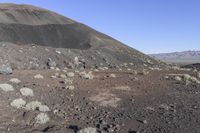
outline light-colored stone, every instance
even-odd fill
[[[143,120],[144,125],[145,124],[148,124],[147,120]]]
[[[58,77],[59,75],[58,71],[57,73],[56,71],[55,76]]]
[[[191,77],[190,80],[191,82],[195,83],[200,84],[200,81],[195,77]]]
[[[22,81],[16,78],[12,78],[11,77],[10,82],[18,84],[18,83],[22,83],[20,82]]]
[[[89,79],[93,79],[94,77],[94,76],[91,71],[87,73],[84,71],[82,72],[81,72],[78,74],[82,77],[80,78]]]
[[[57,54],[61,54],[61,52],[57,50],[56,51]]]
[[[44,76],[40,74],[38,74],[33,77],[36,79],[44,79]]]
[[[48,58],[47,62],[47,66],[50,68],[54,67],[53,68],[57,66],[56,62],[54,61],[50,58]]]
[[[39,111],[43,112],[47,112],[50,111],[49,107],[45,105],[40,105],[39,107]]]
[[[145,70],[143,70],[141,74],[144,75],[150,74],[149,73],[149,71]]]
[[[64,83],[65,82],[67,84],[72,84],[73,82],[73,80],[71,79],[65,79]]]
[[[88,127],[83,129],[79,131],[77,132],[79,133],[97,133],[97,132],[96,128]]]
[[[58,77],[62,78],[66,78],[67,76],[64,74],[62,74]]]
[[[12,106],[19,109],[19,108],[23,108],[25,106],[26,102],[27,101],[25,101],[21,98],[17,99],[16,99],[11,102],[11,106]]]
[[[38,108],[42,105],[41,102],[37,101],[34,101],[27,103],[25,109],[28,110],[33,110],[40,109]]]
[[[114,87],[113,89],[126,91],[130,91],[132,89],[128,86],[116,86],[118,87]]]
[[[190,80],[191,76],[188,74],[184,74],[183,77],[184,81],[189,80]]]
[[[28,110],[34,110],[32,111],[37,110],[44,112],[50,111],[50,108],[49,110],[48,106],[40,104],[42,103],[38,101],[33,101],[31,102],[27,104],[26,103],[25,109]]]
[[[197,72],[197,78],[200,78],[200,72]]]
[[[129,69],[128,67],[127,71],[131,71],[130,67]]]
[[[163,78],[168,79],[169,79],[169,76],[166,76]]]
[[[182,81],[183,78],[183,80],[186,84],[187,85],[192,82],[193,83],[195,83],[200,84],[200,82],[197,78],[192,76],[188,74],[169,74],[169,76],[174,76],[174,79],[177,81]]]
[[[179,76],[175,76],[174,79],[177,81],[181,81],[183,79]]]
[[[57,67],[54,69],[59,72],[60,71],[62,71]]]
[[[177,66],[173,66],[172,69],[175,70],[180,70],[180,67]]]
[[[117,76],[114,74],[110,74],[110,76],[108,77],[114,78]]]
[[[78,57],[75,57],[74,59],[74,63],[75,65],[79,65],[79,61]]]
[[[52,75],[51,78],[56,79],[54,78],[58,78],[54,75]]]
[[[67,75],[67,76],[72,78],[73,77],[76,75],[72,72],[68,72]]]
[[[71,85],[70,86],[66,86],[66,89],[73,90],[75,89],[75,87]]]
[[[98,69],[94,69],[95,73],[96,72],[100,71]]]
[[[49,114],[43,113],[39,113],[36,117],[35,119],[37,124],[43,124],[47,123],[50,119],[48,115]]]
[[[33,90],[29,88],[21,88],[20,91],[23,96],[34,96]]]
[[[14,89],[12,85],[8,84],[0,84],[0,89],[1,89],[6,92],[13,91],[14,91]]]
[[[0,74],[9,75],[7,74],[12,74],[13,72],[13,71],[10,65],[8,64],[2,64],[4,65],[0,65]]]

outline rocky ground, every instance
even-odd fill
[[[0,106],[0,133],[40,133],[44,132],[51,133],[180,133],[199,133],[200,125],[200,73],[196,66],[188,69],[176,67],[156,60],[134,49],[129,47],[118,41],[85,25],[48,10],[28,5],[4,4],[0,4]]]
[[[85,50],[74,49],[68,48],[56,48],[44,46],[40,46],[36,44],[31,44],[23,45],[15,44],[7,42],[0,42],[0,68],[2,64],[8,65],[14,69],[46,69],[58,67],[62,69],[66,67],[72,69],[83,69],[96,68],[103,69],[103,67],[112,68],[119,68],[123,67],[136,68],[160,67],[159,61],[154,60],[147,56],[137,51],[126,46],[117,47],[112,45],[95,47]]]
[[[132,133],[198,133],[200,128],[200,76],[197,71],[183,69],[173,70],[175,69],[151,70],[115,69],[101,70],[95,69],[81,70],[67,69],[33,70],[14,70],[12,75],[0,75],[0,132],[3,133],[41,133],[41,132],[56,133]]]

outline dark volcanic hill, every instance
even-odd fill
[[[28,65],[27,62],[34,64],[38,63],[37,67],[46,67],[41,63],[45,64],[47,58],[51,58],[57,60],[57,64],[70,61],[72,62],[75,57],[81,58],[84,60],[84,64],[88,64],[98,66],[101,64],[103,66],[115,66],[120,65],[123,63],[132,63],[136,66],[148,66],[158,65],[157,61],[154,60],[148,56],[145,55],[136,50],[129,47],[114,39],[91,28],[83,24],[77,22],[58,14],[48,10],[29,5],[4,4],[0,4],[0,41],[2,46],[2,50],[0,51],[2,55],[2,61],[7,60],[15,66],[20,64],[27,64],[21,67],[26,69]],[[62,51],[58,61],[58,55],[59,54],[55,53],[56,49]],[[19,54],[17,50],[20,49],[16,46],[20,46],[21,53]],[[38,46],[35,48],[28,48],[33,45]],[[49,48],[47,51],[44,46],[48,46]],[[9,47],[9,49],[5,49],[5,47]],[[28,68],[32,68],[32,66],[28,67]],[[9,54],[5,56],[8,52]]]
[[[28,5],[1,4],[0,7],[0,31],[1,29],[0,38],[1,41],[6,41],[14,43],[25,44],[37,44],[47,46],[66,48],[86,49],[91,47],[90,39],[92,39],[92,35],[95,34],[98,36],[106,37],[85,26],[53,12],[43,9]]]

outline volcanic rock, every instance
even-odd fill
[[[160,64],[157,61],[146,55],[134,49],[129,47],[114,39],[87,26],[51,11],[37,7],[29,5],[5,4],[0,4],[0,56],[4,54],[5,60],[9,60],[9,61],[15,68],[20,69],[41,69],[49,67],[53,67],[58,66],[58,67],[83,68],[90,68],[99,67],[99,66],[112,68],[120,65],[125,63],[127,67],[141,67],[156,66]],[[6,71],[6,73],[10,73],[13,71]]]

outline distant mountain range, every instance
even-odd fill
[[[170,63],[186,64],[196,63],[200,63],[200,51],[194,51],[188,50],[190,51],[177,52],[167,53],[151,54],[150,56],[158,60],[164,61]]]

